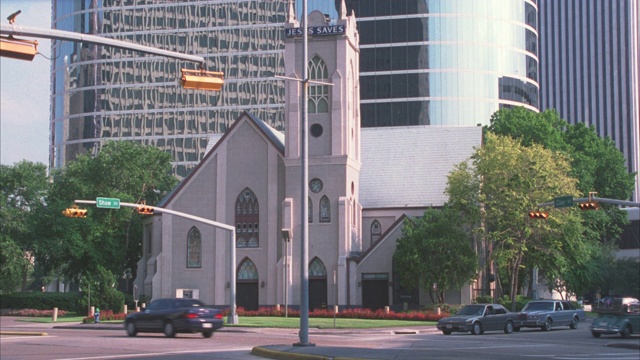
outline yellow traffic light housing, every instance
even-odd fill
[[[589,202],[580,203],[579,206],[581,210],[595,210],[599,209],[599,203],[594,201],[587,201]]]
[[[17,39],[12,36],[6,37],[0,36],[0,56],[23,60],[31,61],[35,56],[38,52],[37,49],[38,41],[23,40]]]
[[[219,91],[224,83],[224,73],[211,71],[197,70],[181,69],[182,75],[179,83],[186,89],[198,89]]]
[[[87,214],[87,209],[80,209],[75,205],[74,205],[70,208],[68,208],[62,211],[62,213],[65,217],[74,218],[85,218],[87,217],[86,212]]]
[[[529,213],[529,217],[533,219],[542,219],[546,220],[549,216],[549,214],[548,212],[540,211],[530,211]]]
[[[137,211],[139,214],[146,215],[151,215],[154,213],[154,209],[151,207],[143,205],[137,207]]]

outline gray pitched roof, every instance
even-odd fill
[[[362,165],[360,175],[360,202],[364,209],[384,208],[442,206],[448,199],[444,192],[448,175],[455,165],[468,159],[477,147],[481,147],[482,137],[482,127],[407,126],[399,127],[361,128],[361,154]]]

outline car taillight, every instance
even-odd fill
[[[199,317],[199,315],[195,313],[187,313],[183,315],[183,318],[190,319],[194,319]]]
[[[218,313],[213,316],[217,319],[221,319],[223,318],[223,314],[222,313]]]

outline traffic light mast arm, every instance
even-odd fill
[[[233,226],[181,212],[163,208],[150,206],[146,206],[152,208],[156,212],[161,213],[165,213],[189,219],[210,225],[221,229],[230,231],[230,240],[231,256],[229,273],[230,271],[230,312],[227,321],[230,324],[238,324],[236,309],[236,237],[236,228]],[[130,207],[136,209],[141,205],[139,204],[120,202],[120,207]],[[75,204],[96,204],[96,200],[75,200]]]
[[[622,200],[594,197],[589,198],[574,198],[573,201],[575,203],[579,203],[591,201],[596,202],[602,203],[606,203],[630,207],[640,207],[640,202],[635,202]],[[545,203],[537,204],[538,207],[553,206],[555,201],[551,201]]]
[[[196,62],[204,66],[204,58],[200,56],[180,53],[156,48],[104,37],[54,29],[38,28],[14,24],[8,25],[0,24],[0,34],[4,35],[21,36],[30,36],[35,37],[86,43],[115,47],[144,53],[182,60]]]

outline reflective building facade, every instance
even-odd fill
[[[537,4],[534,0],[346,0],[348,11],[355,11],[360,39],[360,70],[362,127],[419,125],[473,126],[479,124],[488,125],[492,113],[503,107],[523,106],[535,111],[539,109]],[[331,5],[340,1],[328,0],[326,12],[331,15]]]
[[[594,126],[600,137],[611,137],[625,157],[629,171],[637,173],[640,167],[640,93],[639,89],[640,75],[639,27],[638,22],[639,11],[638,0],[593,0],[589,1],[571,0],[539,0],[540,22],[541,109],[555,108],[560,116],[571,123],[583,123]],[[636,174],[636,186],[633,201],[639,201],[640,185]]]
[[[197,69],[198,64],[115,48],[79,43],[53,41],[50,166],[56,169],[85,152],[95,153],[106,140],[128,140],[156,146],[174,155],[174,173],[179,177],[185,177],[204,155],[208,134],[224,132],[242,111],[248,111],[281,131],[284,127],[284,81],[274,78],[284,72],[284,38],[283,27],[287,10],[287,0],[205,0],[184,2],[157,0],[53,0],[53,28],[57,29],[101,36],[177,52],[202,56],[206,61],[206,70],[221,71],[225,73],[225,84],[221,92],[182,89],[178,83],[181,68]]]

